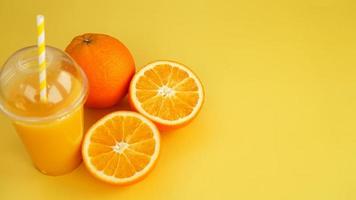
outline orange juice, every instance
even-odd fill
[[[18,134],[22,140],[34,164],[42,173],[50,175],[60,175],[71,171],[77,167],[81,161],[81,145],[83,134],[83,106],[87,92],[87,83],[85,75],[73,60],[66,54],[60,50],[52,47],[46,47],[47,55],[47,102],[41,102],[39,96],[39,70],[36,55],[36,47],[28,47],[17,52],[6,62],[0,74],[0,105],[3,112],[10,117]]]
[[[43,123],[36,125],[28,125],[16,122],[14,124],[16,129],[32,159],[36,166],[42,173],[52,175],[59,175],[70,171],[78,166],[81,161],[80,147],[83,135],[83,128],[81,124],[83,120],[83,111],[82,106],[64,118],[55,122]],[[43,149],[50,149],[50,151],[43,151]]]

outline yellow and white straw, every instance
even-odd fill
[[[38,42],[37,41],[38,48],[38,57],[39,69],[40,73],[39,75],[40,95],[40,99],[42,102],[46,102],[47,100],[47,92],[46,73],[46,58],[45,40],[44,21],[44,16],[42,15],[37,15],[37,22]]]

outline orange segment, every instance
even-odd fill
[[[147,155],[151,156],[154,152],[155,140],[150,138],[139,142],[133,143],[130,145],[130,149],[134,150],[135,151],[140,152]]]
[[[151,170],[158,157],[160,144],[159,132],[153,123],[138,113],[126,111],[118,111],[110,114],[104,117],[92,126],[87,133],[84,139],[82,150],[84,163],[91,173],[96,177],[102,180],[110,183],[123,185],[131,183],[141,179]]]
[[[124,180],[130,177],[134,176],[135,172],[135,170],[131,164],[130,163],[128,158],[124,155],[120,155],[120,158],[117,171],[115,173],[115,178],[118,179],[122,179]]]
[[[93,157],[101,155],[106,153],[110,153],[112,150],[111,146],[107,146],[109,145],[93,142],[90,146],[88,152],[91,157]]]
[[[204,97],[204,93],[202,85],[199,79],[192,71],[182,64],[170,61],[157,61],[147,65],[138,72],[135,75],[131,82],[130,89],[130,102],[133,108],[154,122],[161,129],[171,129],[188,123],[196,116],[203,103]]]
[[[135,169],[135,171],[140,171],[145,168],[145,166],[149,163],[150,159],[150,156],[146,154],[132,150],[129,148],[127,148],[124,153],[129,158],[130,162],[130,163]]]
[[[198,87],[195,82],[192,78],[188,78],[184,80],[173,86],[174,90],[177,91],[197,91],[198,89]]]

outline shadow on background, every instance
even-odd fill
[[[86,133],[89,128],[97,121],[106,115],[112,112],[123,110],[131,110],[129,105],[127,95],[125,98],[121,100],[118,104],[106,109],[101,109],[85,108],[84,115],[84,133]]]

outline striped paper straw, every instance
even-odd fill
[[[37,15],[37,21],[38,41],[38,60],[40,72],[39,78],[40,92],[40,99],[42,102],[46,102],[47,100],[47,92],[46,73],[46,61],[45,40],[44,21],[44,16],[42,15]]]

